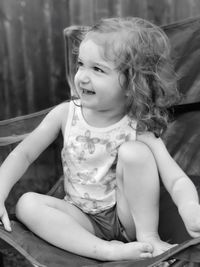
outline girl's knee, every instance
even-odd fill
[[[37,211],[38,203],[38,194],[33,192],[30,192],[23,194],[19,199],[16,205],[16,215],[19,220],[23,221],[26,217],[30,217],[32,215]]]
[[[137,164],[142,165],[140,164],[145,164],[153,160],[154,162],[154,158],[152,153],[148,146],[141,142],[136,141],[132,142],[134,141],[130,142],[127,142],[121,145],[121,146],[119,149],[118,157],[119,161],[123,164],[129,164],[134,165],[132,164]]]

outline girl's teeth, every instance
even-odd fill
[[[94,92],[86,89],[83,89],[83,93],[86,94],[90,94],[90,95],[94,94]]]

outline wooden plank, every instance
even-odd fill
[[[34,104],[34,94],[33,75],[33,71],[31,67],[31,63],[29,58],[28,55],[28,48],[26,40],[26,30],[25,11],[26,2],[25,1],[21,1],[20,3],[21,7],[20,19],[22,32],[22,42],[23,58],[25,73],[25,90],[27,97],[27,108],[26,113],[29,113],[34,112],[35,109]]]
[[[95,0],[94,3],[94,22],[97,22],[99,19],[109,17],[110,15],[110,10],[113,14],[114,15],[115,13],[114,5],[115,7],[115,5],[112,0],[108,1],[109,0],[100,0],[102,1]]]
[[[50,8],[51,16],[51,35],[52,57],[52,63],[50,76],[51,91],[51,103],[54,105],[61,102],[66,99],[69,99],[70,95],[70,90],[68,84],[66,83],[65,72],[64,44],[63,31],[65,27],[69,24],[69,16],[70,18],[69,9],[69,1],[64,0],[60,0],[58,3],[53,0],[51,0],[51,10]]]
[[[119,7],[121,11],[120,10],[120,15],[124,17],[127,16],[131,16],[145,18],[146,16],[146,11],[145,13],[146,7],[146,1],[144,0],[139,1],[135,0],[126,0],[124,1],[120,0],[119,3]]]
[[[80,9],[81,7],[80,14],[80,18],[84,25],[93,25],[94,23],[94,15],[93,17],[94,11],[94,1],[92,0],[80,0]]]
[[[9,87],[7,88],[9,92],[10,106],[11,115],[15,114],[18,115],[22,114],[24,109],[26,109],[26,95],[24,92],[24,67],[22,57],[22,49],[21,36],[22,34],[20,24],[20,7],[18,1],[7,0],[3,0],[2,4],[3,6],[4,13],[7,19],[5,21],[4,19],[5,35],[6,43],[8,51],[8,64],[10,79]]]
[[[35,54],[37,50],[37,48],[36,43],[33,43],[33,41],[37,40],[37,34],[35,34],[33,24],[34,26],[35,21],[34,17],[33,19],[34,9],[32,5],[31,10],[29,4],[27,0],[21,2],[21,19],[22,35],[23,57],[25,68],[25,80],[27,97],[27,101],[28,105],[26,113],[30,113],[34,111],[35,111],[36,108],[34,99],[35,97],[35,71],[33,67],[33,61],[35,58]]]
[[[108,13],[109,15],[107,16],[111,17],[115,17],[116,15],[116,11],[115,7],[116,5],[115,4],[116,0],[112,0],[108,1],[107,5],[108,3]],[[99,1],[97,0],[96,0],[97,2]]]
[[[73,25],[81,25],[79,24],[83,23],[80,18],[81,18],[80,15],[80,0],[70,0],[69,2],[69,6],[70,20],[70,24]]]
[[[40,110],[47,107],[50,105],[49,92],[50,85],[49,78],[49,62],[47,44],[48,38],[46,26],[45,21],[45,14],[44,16],[45,8],[45,1],[41,0],[26,0],[23,8],[24,24],[24,34],[26,50],[27,58],[29,66],[29,71],[26,76],[29,77],[29,85],[31,85],[30,89],[32,92],[33,102],[33,106],[35,110]]]
[[[192,0],[191,3],[191,12],[192,16],[199,16],[200,12],[200,1],[198,0]]]
[[[44,24],[46,31],[46,40],[47,38],[46,47],[46,51],[48,55],[48,66],[49,66],[48,70],[49,88],[48,87],[49,95],[49,100],[51,104],[52,105],[54,101],[53,100],[55,92],[54,90],[55,88],[55,83],[54,74],[53,76],[55,66],[54,57],[53,53],[54,53],[53,49],[52,22],[52,1],[48,0],[44,0]]]
[[[160,1],[156,1],[158,2],[155,4],[155,0],[148,0],[147,3],[147,18],[151,21],[157,25],[167,24],[167,16],[168,6],[168,2],[164,0]],[[161,15],[162,13],[162,17]]]
[[[61,86],[66,87],[64,64],[64,54],[63,29],[69,22],[69,16],[66,16],[66,12],[68,5],[68,0],[62,0],[56,5],[54,1],[31,1],[27,0],[21,1],[15,1],[15,7],[12,0],[8,1],[4,0],[2,9],[10,19],[3,21],[5,37],[1,31],[1,38],[6,42],[5,48],[8,50],[8,59],[6,62],[6,53],[4,53],[4,60],[1,60],[3,83],[5,88],[3,91],[3,85],[1,92],[9,103],[4,106],[4,112],[1,112],[2,119],[32,112],[36,110],[42,109],[57,103],[55,93],[57,88]],[[60,29],[56,28],[53,33],[51,14],[47,10],[49,5],[50,12],[56,7],[60,7],[60,12],[62,8],[62,18],[60,20]],[[56,52],[54,49],[53,35],[56,34],[59,29],[59,35],[56,41],[62,48],[58,50],[59,45],[56,46]],[[59,62],[53,64],[54,55],[60,55]],[[54,14],[60,18],[60,13],[55,10]],[[64,100],[61,93],[59,102]],[[68,96],[69,92],[65,92],[64,95]],[[41,11],[41,3],[43,3],[43,7]],[[16,113],[16,107],[20,110]],[[54,3],[53,9],[52,7],[52,2]],[[16,24],[13,26],[13,21]],[[16,34],[18,38],[16,41]],[[54,25],[59,21],[57,20]],[[68,20],[64,19],[68,17]],[[18,45],[15,45],[15,41]]]
[[[57,79],[56,88],[56,100],[55,104],[62,101],[70,98],[70,88],[66,80],[66,74],[65,57],[65,53],[64,34],[64,30],[70,23],[70,17],[69,0],[60,0],[59,3],[58,10],[59,11],[54,14],[53,18],[56,18],[55,23],[54,25],[59,25],[59,29],[58,27],[53,27],[54,35],[54,40],[56,68],[56,75]],[[55,6],[56,4],[54,0],[53,0],[52,0]]]
[[[8,109],[8,103],[5,101],[9,98],[6,97],[6,91],[5,89],[6,85],[4,69],[6,58],[6,48],[4,35],[4,29],[3,20],[5,20],[6,19],[2,8],[2,2],[0,2],[0,34],[1,38],[0,47],[0,63],[1,61],[0,68],[0,103],[3,103],[5,104],[3,105],[0,104],[0,119],[4,119],[8,112],[7,107]]]
[[[173,6],[175,13],[174,11],[174,15],[173,20],[176,21],[181,20],[183,19],[191,16],[191,1],[185,0],[177,0],[173,2],[172,2],[174,6]]]

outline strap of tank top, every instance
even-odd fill
[[[68,116],[65,128],[64,135],[64,143],[66,143],[68,139],[69,135],[72,122],[74,113],[75,106],[72,100],[69,104],[69,109]]]

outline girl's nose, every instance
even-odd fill
[[[89,74],[87,70],[80,70],[82,71],[78,71],[77,75],[80,82],[83,83],[88,83],[90,80]]]

